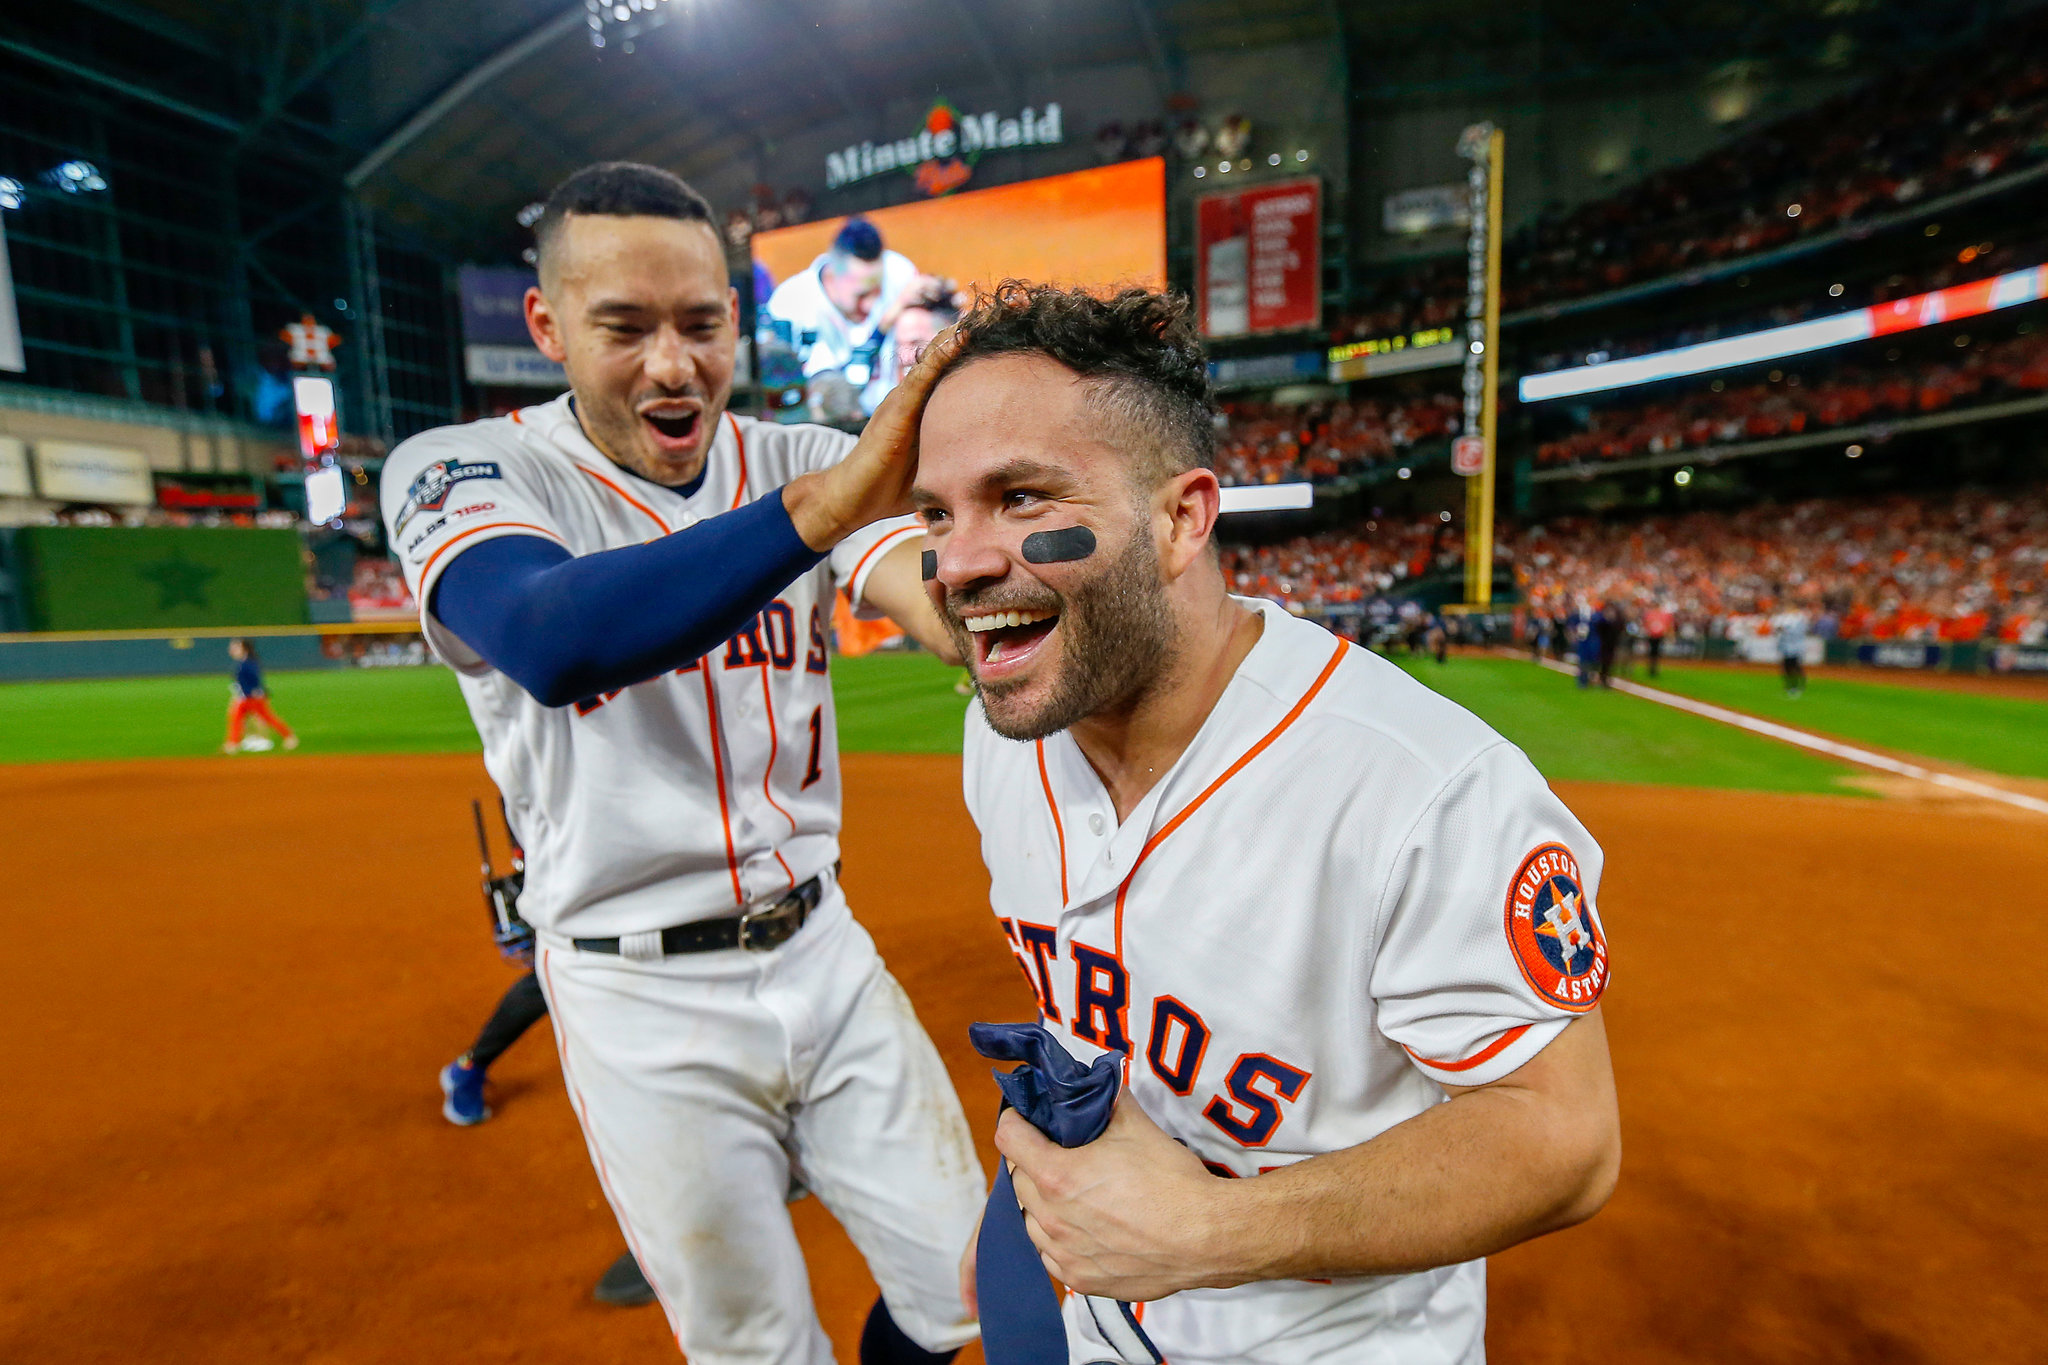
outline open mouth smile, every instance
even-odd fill
[[[1024,668],[1050,638],[1059,621],[1058,612],[1036,610],[1009,610],[963,617],[963,625],[970,634],[976,675],[987,680],[1006,676]]]
[[[655,404],[640,410],[639,414],[660,448],[666,451],[687,449],[696,444],[702,425],[702,410],[695,405]]]

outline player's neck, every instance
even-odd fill
[[[1213,610],[1207,610],[1181,630],[1174,658],[1163,675],[1127,707],[1089,717],[1070,727],[1076,742],[1106,788],[1120,824],[1169,771],[1195,737],[1263,632],[1263,617],[1223,594]]]

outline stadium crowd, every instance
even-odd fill
[[[1532,615],[1558,618],[1601,606],[1633,615],[1669,612],[1679,637],[1741,637],[1787,606],[1806,611],[1815,634],[1825,638],[1931,641],[1995,640],[2038,645],[2048,636],[2048,486],[2017,493],[1966,490],[1927,497],[1841,498],[1622,522],[1573,517],[1522,529],[1503,527],[1495,552],[1512,570]],[[1226,548],[1223,567],[1233,589],[1313,612],[1365,601],[1422,574],[1456,567],[1460,544],[1453,529],[1439,521],[1381,523],[1264,546]]]
[[[1400,456],[1418,446],[1455,435],[1461,410],[1457,394],[1442,392],[1419,396],[1357,399],[1286,407],[1247,401],[1225,403],[1226,426],[1220,435],[1215,469],[1224,485],[1268,484],[1301,479],[1324,481],[1361,471]]]
[[[1355,530],[1328,532],[1258,547],[1224,546],[1222,552],[1222,569],[1231,591],[1248,596],[1266,597],[1298,609],[1312,611],[1360,603],[1438,568],[1450,568],[1458,562],[1459,542],[1443,521],[1374,520]]]
[[[1975,343],[1952,360],[1880,369],[1861,364],[1839,364],[1810,379],[1776,370],[1771,381],[1731,386],[1718,379],[1679,398],[1589,411],[1582,430],[1539,443],[1535,460],[1540,466],[1623,459],[1785,436],[1891,418],[1902,418],[2048,392],[2048,332],[2032,332],[1998,343]]]
[[[1755,254],[1976,185],[2048,160],[2048,12],[2038,11],[2007,24],[1991,37],[1907,71],[1887,72],[1855,89],[1744,135],[1685,165],[1660,171],[1613,195],[1538,220],[1504,242],[1503,305],[1508,312],[1594,294]],[[1464,260],[1460,257],[1431,262],[1384,281],[1375,295],[1339,320],[1330,335],[1339,342],[1452,324],[1463,316]],[[1957,276],[1888,281],[1872,302],[2036,262],[1999,259]],[[1819,302],[1802,312],[1829,311]]]

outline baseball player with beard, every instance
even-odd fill
[[[831,1361],[784,1200],[798,1184],[816,1193],[860,1248],[883,1293],[867,1319],[860,1360],[918,1365],[949,1359],[976,1331],[954,1274],[985,1189],[958,1100],[936,1051],[838,886],[840,787],[825,632],[835,587],[952,657],[918,577],[919,527],[904,517],[919,409],[939,361],[912,371],[858,440],[816,427],[764,425],[729,414],[738,308],[709,206],[683,182],[657,168],[613,162],[579,171],[554,190],[536,227],[540,283],[525,302],[536,346],[565,366],[573,391],[506,417],[421,434],[394,451],[383,474],[382,511],[436,653],[454,668],[527,857],[520,911],[537,933],[536,966],[554,1022],[565,1080],[602,1185],[685,1353],[696,1364]]]
[[[1385,661],[1278,607],[1227,593],[1212,540],[1219,504],[1209,383],[1185,302],[1134,290],[1113,299],[1012,284],[974,309],[924,412],[913,498],[925,520],[927,585],[980,685],[965,739],[965,788],[991,877],[994,909],[1039,1000],[1042,1028],[1082,1063],[1117,1056],[1123,1090],[1100,1138],[1068,1149],[1010,1110],[996,1128],[1030,1239],[1053,1277],[1067,1286],[1064,1345],[1071,1362],[1479,1362],[1484,1354],[1484,1256],[1592,1216],[1614,1188],[1619,1158],[1615,1098],[1598,1004],[1608,973],[1607,945],[1594,907],[1602,852],[1514,745]],[[996,1324],[998,1282],[983,1288],[983,1319]]]

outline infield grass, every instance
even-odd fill
[[[1841,781],[1859,770],[1784,744],[1613,691],[1577,688],[1575,680],[1527,661],[1456,655],[1443,665],[1399,655],[1393,660],[1422,682],[1470,710],[1524,750],[1545,776],[1553,780],[1621,782],[1787,792],[1854,793]]]
[[[1655,680],[1639,668],[1634,679],[1640,683],[1841,739],[2021,777],[2048,778],[2048,702],[1836,676],[1812,678],[1799,699],[1785,696],[1776,668],[1666,666]]]

